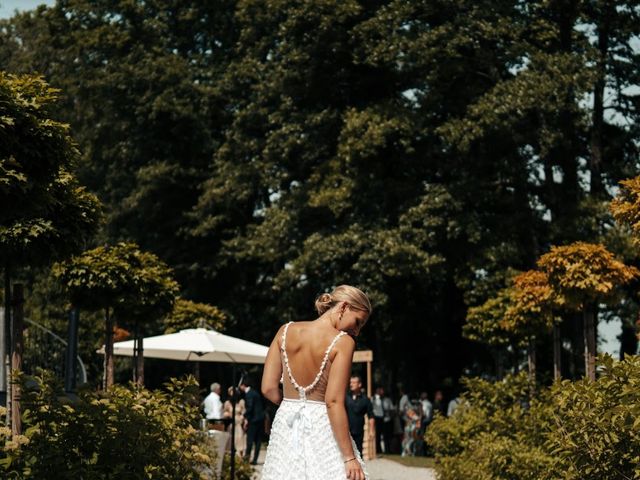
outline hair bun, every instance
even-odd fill
[[[333,300],[331,294],[327,293],[323,293],[316,299],[315,303],[315,307],[319,315],[323,314],[325,312],[330,309]]]

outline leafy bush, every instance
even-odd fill
[[[553,387],[552,425],[547,439],[550,453],[562,459],[562,478],[571,480],[634,479],[640,478],[640,356],[629,356],[623,361],[615,361],[609,356],[600,357],[601,377],[595,382],[583,380],[573,383],[565,381]]]
[[[441,480],[457,480],[462,478],[472,480],[507,479],[512,480],[542,478],[544,472],[549,469],[554,460],[541,448],[545,439],[540,427],[547,413],[544,396],[530,398],[530,387],[525,373],[509,377],[502,382],[493,383],[479,379],[465,379],[467,393],[451,418],[438,416],[427,430],[426,439],[435,451]]]
[[[36,385],[30,387],[22,377],[24,435],[6,441],[4,449],[0,453],[0,469],[5,469],[2,478],[63,480],[72,478],[97,480],[118,478],[135,479],[193,479],[210,478],[214,462],[212,441],[197,431],[198,403],[194,401],[198,386],[192,378],[185,381],[173,380],[166,385],[166,391],[151,391],[131,385],[127,387],[115,386],[106,392],[83,391],[72,401],[62,396],[60,388],[49,372],[34,378]],[[10,432],[2,429],[0,436],[9,437]]]
[[[427,430],[426,439],[436,452],[437,466],[441,480],[500,480],[537,479],[590,480],[640,478],[640,357],[629,357],[620,363],[606,356],[601,358],[601,375],[597,381],[582,380],[577,382],[564,381],[531,394],[525,373],[509,377],[501,382],[493,383],[477,379],[466,379],[467,391],[460,406],[451,418],[437,417]]]
[[[254,470],[249,461],[240,456],[236,456],[235,469],[235,480],[251,480],[253,475]],[[230,472],[230,456],[227,452],[224,457],[223,461],[222,474],[222,480],[230,480],[231,477]]]

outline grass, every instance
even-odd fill
[[[415,456],[407,456],[403,457],[399,455],[384,454],[380,456],[382,458],[396,462],[409,467],[434,468],[435,461],[433,457]]]

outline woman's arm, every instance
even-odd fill
[[[348,384],[351,372],[353,353],[355,349],[355,342],[350,336],[343,336],[335,345],[336,354],[332,363],[329,375],[327,389],[325,395],[325,402],[327,406],[330,423],[340,450],[345,460],[355,457],[349,432],[348,419],[345,406],[345,398]]]
[[[282,392],[279,387],[280,381],[282,374],[282,366],[280,356],[280,349],[278,341],[282,334],[284,326],[279,329],[272,342],[269,348],[265,362],[263,373],[261,388],[262,394],[270,401],[278,405],[282,402]]]

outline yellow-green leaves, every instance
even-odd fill
[[[599,302],[605,303],[614,299],[618,288],[636,278],[640,273],[635,267],[627,266],[618,260],[602,245],[583,242],[576,242],[571,245],[552,247],[551,251],[539,258],[538,265],[547,275],[550,284],[566,301],[567,307],[581,310],[585,304]]]
[[[221,330],[224,326],[227,320],[227,316],[219,309],[215,306],[191,301],[186,299],[178,298],[175,303],[171,312],[167,314],[163,321],[165,328],[165,333],[172,333],[183,329],[209,326],[217,330]]]
[[[621,181],[621,189],[618,195],[612,200],[610,208],[615,219],[620,223],[629,226],[634,236],[635,241],[638,242],[640,237],[640,176]]]

